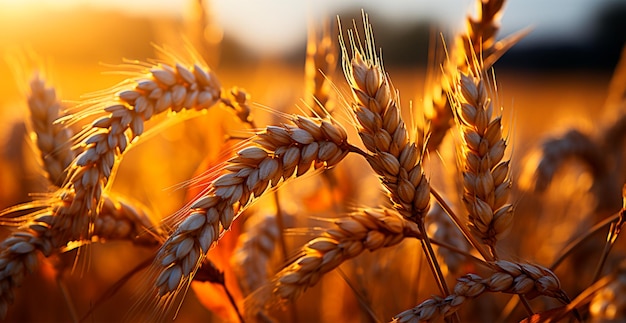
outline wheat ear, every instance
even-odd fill
[[[398,244],[406,237],[420,238],[421,235],[415,223],[403,219],[398,212],[392,209],[365,209],[352,213],[349,218],[340,219],[335,221],[336,228],[328,230],[319,237],[310,241],[301,249],[299,257],[290,265],[277,274],[274,283],[274,294],[282,300],[294,300],[309,287],[314,286],[323,275],[336,268],[347,260],[356,257],[365,250],[373,251]]]
[[[424,219],[430,206],[431,189],[422,167],[422,161],[427,134],[421,129],[416,129],[416,141],[410,138],[401,114],[398,92],[391,86],[391,81],[376,53],[372,27],[369,23],[366,15],[364,15],[365,49],[356,43],[353,32],[349,32],[350,42],[353,55],[350,60],[343,37],[339,37],[342,49],[344,73],[353,94],[352,110],[358,122],[357,130],[367,150],[372,154],[365,156],[372,169],[380,176],[381,184],[389,191],[389,197],[400,214],[417,224],[420,231],[426,233]],[[449,291],[446,282],[427,234],[424,234],[421,243],[431,269],[442,294],[447,295]]]
[[[271,274],[269,270],[269,262],[277,247],[280,233],[277,223],[277,217],[274,215],[258,215],[262,218],[253,225],[247,226],[247,230],[238,237],[237,248],[231,259],[232,264],[235,269],[244,295],[248,295],[267,282]]]
[[[219,101],[221,90],[218,80],[211,71],[198,65],[188,68],[180,64],[172,66],[165,64],[158,64],[150,67],[148,72],[130,82],[131,86],[115,94],[115,102],[99,104],[76,115],[72,119],[80,119],[93,114],[107,114],[95,121],[76,137],[81,141],[76,144],[84,150],[71,164],[69,177],[64,189],[75,191],[75,195],[69,208],[65,209],[66,213],[58,214],[68,222],[63,227],[68,229],[68,235],[83,238],[89,238],[89,228],[97,214],[97,209],[101,201],[101,196],[115,167],[130,143],[136,140],[144,132],[144,123],[155,115],[168,111],[178,112],[184,109],[207,109]]]
[[[31,112],[31,119],[33,131],[31,137],[35,142],[43,162],[43,169],[51,183],[57,187],[62,186],[67,174],[66,170],[76,155],[69,145],[72,132],[65,124],[55,122],[61,115],[61,105],[57,100],[54,88],[45,86],[45,82],[37,73],[31,81],[30,86],[31,92],[28,97],[28,105]],[[107,240],[116,239],[127,239],[132,240],[136,243],[148,243],[153,245],[156,241],[152,235],[147,235],[146,230],[154,226],[144,208],[135,203],[129,203],[119,196],[112,196],[104,194],[102,204],[101,217],[94,224],[94,235],[101,239]],[[67,191],[63,196],[63,205],[73,204],[74,195]],[[141,242],[133,240],[142,235]],[[63,242],[59,242],[55,245],[62,246]]]
[[[478,18],[467,17],[465,31],[457,36],[449,53],[449,59],[445,60],[442,67],[442,74],[439,74],[439,83],[432,84],[431,94],[427,96],[431,98],[428,110],[431,134],[428,143],[428,150],[433,151],[438,148],[453,123],[453,117],[451,103],[448,99],[451,89],[449,85],[449,80],[454,77],[458,70],[467,73],[471,68],[475,69],[479,68],[485,71],[491,67],[495,61],[524,36],[525,31],[496,42],[496,37],[500,28],[499,20],[505,0],[477,0],[478,10]],[[474,65],[475,61],[466,59],[475,55],[483,60],[481,67]]]
[[[0,318],[6,317],[8,306],[14,301],[14,289],[22,284],[26,274],[32,274],[38,265],[38,259],[37,252],[41,252],[46,257],[50,256],[54,250],[52,241],[46,235],[48,229],[52,224],[52,217],[48,216],[40,216],[17,228],[17,230],[0,243]]]
[[[372,29],[365,16],[366,52],[355,43],[354,36],[350,32],[351,47],[353,51],[353,57],[348,56],[346,44],[341,36],[340,41],[342,50],[344,74],[353,94],[352,109],[358,122],[358,132],[366,148],[372,154],[365,157],[373,169],[381,178],[381,182],[388,190],[391,199],[400,213],[405,217],[420,223],[429,208],[430,197],[429,184],[424,174],[421,163],[423,148],[423,142],[412,142],[410,138],[401,114],[398,95],[392,87],[390,78],[385,72],[379,59],[376,55]]]
[[[337,47],[330,34],[330,22],[324,25],[321,36],[317,35],[314,28],[310,26],[307,42],[305,68],[305,89],[307,94],[306,99],[307,104],[317,116],[324,117],[333,111],[332,100],[330,100],[330,93],[331,83],[329,79],[334,73],[337,65],[338,53]]]
[[[324,120],[317,120],[302,116],[293,116],[293,123],[280,126],[270,126],[252,138],[251,146],[240,150],[235,157],[229,160],[225,169],[228,173],[221,176],[212,182],[207,192],[196,199],[184,213],[184,218],[158,252],[155,263],[160,273],[157,279],[156,286],[161,296],[166,296],[177,290],[185,282],[189,281],[198,265],[210,248],[230,226],[232,222],[250,203],[253,199],[259,197],[270,187],[274,188],[294,175],[301,176],[310,171],[312,167],[316,169],[332,167],[343,159],[353,148],[347,142],[347,134],[340,125]]]
[[[42,162],[44,172],[51,183],[57,187],[61,187],[67,176],[67,168],[71,163],[74,158],[75,154],[70,148],[70,139],[72,135],[71,131],[64,125],[53,123],[59,118],[62,108],[61,104],[57,99],[54,87],[46,87],[45,82],[37,73],[32,79],[30,83],[30,92],[27,98],[32,128],[31,138],[33,138],[39,151]]]
[[[564,303],[568,303],[569,299],[560,287],[560,283],[556,275],[548,269],[538,265],[528,264],[521,264],[500,260],[490,265],[494,271],[489,277],[483,278],[475,274],[468,274],[458,279],[452,294],[444,298],[434,297],[426,300],[414,308],[405,311],[395,316],[393,322],[403,323],[408,322],[430,322],[441,316],[447,317],[455,313],[466,300],[478,297],[486,292],[500,292],[534,297],[541,295],[552,297]]]
[[[506,141],[503,137],[502,132],[501,116],[493,117],[493,103],[490,97],[490,93],[483,77],[479,75],[461,73],[456,85],[455,93],[451,98],[455,111],[456,119],[463,141],[461,162],[463,173],[463,184],[464,188],[463,201],[469,214],[469,225],[472,232],[491,248],[495,257],[495,242],[505,236],[512,227],[513,215],[513,206],[508,201],[511,186],[509,165],[509,161],[502,161],[506,150]]]

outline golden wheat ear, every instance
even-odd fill
[[[139,62],[128,66],[142,71],[117,90],[112,101],[108,95],[91,100],[79,107],[80,111],[62,120],[71,123],[87,119],[95,115],[100,117],[75,136],[75,146],[83,151],[72,162],[64,189],[74,192],[75,196],[71,204],[57,215],[67,221],[68,235],[87,239],[90,235],[89,227],[96,217],[101,203],[101,196],[109,185],[109,181],[127,148],[144,133],[145,122],[149,120],[155,115],[169,111],[178,112],[184,109],[204,110],[211,107],[220,101],[221,88],[216,76],[209,69],[196,65],[187,67],[180,64],[170,65],[162,63],[146,67]]]
[[[246,231],[239,236],[236,250],[231,259],[231,262],[234,267],[244,295],[248,295],[268,282],[273,273],[270,264],[271,257],[277,253],[280,236],[279,227],[277,223],[277,216],[272,214],[256,214],[247,220],[246,225]],[[248,221],[255,223],[250,225]]]
[[[500,28],[499,22],[504,6],[505,0],[477,0],[478,18],[468,16],[466,20],[466,29],[455,37],[452,47],[446,52],[448,56],[439,70],[434,72],[437,76],[427,84],[426,90],[428,101],[426,105],[427,116],[431,125],[431,133],[428,147],[428,151],[435,151],[439,146],[453,124],[453,113],[451,105],[448,99],[451,89],[449,85],[450,80],[454,78],[458,70],[465,73],[472,69],[476,71],[488,71],[496,61],[512,47],[529,33],[530,29],[522,30],[501,40],[497,40],[497,34]],[[474,59],[476,56],[479,60]]]
[[[290,265],[277,274],[273,283],[273,295],[280,301],[293,301],[303,293],[306,289],[315,285],[325,274],[338,267],[344,262],[359,255],[365,250],[374,251],[379,249],[393,246],[401,242],[405,237],[421,238],[421,235],[415,223],[406,220],[396,211],[392,209],[362,209],[353,213],[347,218],[335,220],[335,228],[325,231],[321,236],[310,241],[300,250],[299,257]]]
[[[237,156],[230,159],[224,169],[227,173],[213,181],[207,191],[199,196],[183,213],[182,220],[158,252],[155,262],[159,276],[155,284],[161,296],[167,296],[179,290],[180,286],[190,281],[198,263],[238,216],[245,209],[257,198],[263,195],[269,189],[275,189],[286,180],[304,175],[312,169],[329,168],[341,161],[353,148],[347,141],[347,134],[340,125],[325,120],[313,119],[302,116],[293,116],[292,123],[279,126],[270,126],[252,138],[248,146],[237,152]]]
[[[554,298],[565,304],[569,303],[569,299],[562,290],[557,276],[547,268],[537,265],[515,263],[501,260],[491,264],[493,271],[489,276],[484,278],[475,274],[468,274],[458,279],[452,294],[444,298],[438,297],[429,298],[413,308],[400,313],[394,317],[392,322],[430,322],[440,317],[449,317],[459,310],[466,301],[478,297],[486,292],[498,292],[522,295],[527,295],[532,298],[541,295]]]
[[[71,142],[72,132],[65,125],[54,122],[62,116],[63,106],[57,98],[55,88],[46,85],[44,80],[38,72],[32,78],[30,85],[30,91],[27,97],[28,107],[30,112],[31,136],[37,147],[42,163],[42,169],[49,180],[55,187],[62,187],[67,177],[67,170],[75,156],[75,152],[71,148]]]
[[[422,168],[423,146],[418,146],[422,141],[416,141],[410,137],[402,117],[398,94],[392,86],[390,78],[384,70],[375,48],[372,28],[364,14],[365,48],[356,43],[354,34],[350,31],[350,45],[353,55],[348,54],[348,48],[341,35],[340,40],[342,50],[344,74],[353,94],[351,108],[358,122],[357,129],[363,143],[370,154],[365,157],[372,168],[381,178],[381,183],[389,191],[389,195],[399,212],[407,218],[421,221],[428,211],[430,199],[429,185]]]
[[[507,146],[507,142],[502,133],[502,117],[494,114],[494,99],[490,96],[495,95],[494,90],[490,89],[484,75],[481,71],[478,75],[473,73],[467,74],[461,73],[454,86],[455,91],[450,98],[452,102],[455,114],[455,119],[462,138],[461,156],[460,161],[463,178],[463,201],[469,216],[469,226],[474,235],[491,248],[492,254],[496,258],[495,246],[497,241],[501,239],[511,230],[513,219],[513,205],[509,203],[509,198],[511,186],[509,161],[503,160]]]

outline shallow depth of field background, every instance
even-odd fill
[[[70,1],[0,1],[0,89],[0,209],[30,200],[29,193],[46,192],[47,184],[37,170],[36,156],[28,143],[24,121],[28,117],[25,97],[31,70],[43,66],[47,83],[56,87],[58,96],[70,106],[86,94],[113,86],[125,78],[116,73],[123,58],[144,60],[157,57],[152,44],[181,48],[184,37],[196,44],[201,37],[194,9],[197,1]],[[378,7],[368,2],[350,1],[335,7],[329,1],[309,1],[296,5],[286,1],[241,1],[208,1],[215,25],[205,31],[209,66],[215,69],[224,87],[239,86],[245,88],[254,102],[276,109],[294,112],[304,94],[304,56],[307,24],[320,25],[324,17],[333,20],[340,14],[345,28],[351,27],[349,19],[359,19],[361,7],[370,15],[378,47],[382,47],[385,66],[400,94],[404,107],[421,105],[427,68],[436,68],[428,60],[430,39],[438,38],[437,33],[460,30],[465,14],[472,12],[468,0],[430,1],[390,1],[389,7]],[[573,125],[592,133],[611,120],[611,111],[603,111],[611,75],[626,39],[626,3],[619,1],[553,1],[545,5],[539,1],[509,0],[502,17],[500,38],[527,26],[536,28],[495,65],[498,88],[513,151],[513,179],[517,184],[527,152],[540,146],[543,137],[560,134]],[[185,192],[171,187],[191,177],[206,157],[217,156],[224,136],[241,126],[218,111],[156,131],[125,157],[113,188],[146,204],[155,214],[155,221],[177,210],[185,199]],[[151,252],[122,242],[94,246],[89,272],[63,275],[80,315],[110,286],[137,263],[150,256]],[[66,321],[70,318],[57,284],[52,264],[40,266],[40,273],[27,277],[25,285],[18,289],[16,302],[9,310],[8,321]],[[136,279],[110,300],[102,303],[92,321],[120,318],[127,307],[134,287],[142,284]],[[536,241],[512,243],[512,255],[546,264],[551,258],[550,248]],[[206,321],[213,316],[199,304],[191,291],[179,314],[180,321]],[[566,224],[545,233],[548,246],[562,244],[574,229]],[[589,187],[584,172],[579,171],[564,184],[572,197]],[[258,110],[253,112],[260,126],[277,121],[271,114]],[[346,94],[344,81],[339,69],[333,81]],[[409,308],[430,295],[422,294],[405,302]],[[566,214],[565,202],[554,203],[556,213]],[[517,218],[516,227],[528,231],[523,219]],[[309,192],[310,206],[316,205],[315,194]],[[565,271],[557,271],[563,281],[568,281]],[[295,236],[291,242],[295,248],[299,240]],[[571,218],[580,219],[585,214],[577,214]],[[523,204],[525,196],[515,196]],[[385,319],[396,313],[388,312]]]

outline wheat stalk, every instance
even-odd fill
[[[212,182],[208,191],[197,198],[184,213],[183,219],[158,252],[155,263],[159,270],[156,286],[161,296],[167,296],[178,290],[181,284],[189,281],[198,264],[214,243],[218,241],[224,230],[228,230],[233,220],[256,198],[260,197],[269,187],[276,188],[279,184],[293,176],[300,177],[312,169],[329,168],[341,161],[353,147],[347,143],[347,134],[340,125],[324,120],[316,120],[302,116],[293,116],[293,123],[280,126],[270,126],[252,138],[251,145],[239,151],[236,156],[228,161],[228,165],[224,168],[228,173],[221,176]]]
[[[513,206],[507,203],[511,186],[508,161],[502,161],[506,147],[506,141],[502,135],[501,116],[493,117],[493,103],[489,96],[490,94],[482,75],[462,74],[457,82],[455,94],[451,98],[455,111],[457,123],[463,139],[463,144],[461,162],[463,173],[463,184],[464,188],[463,201],[469,214],[469,225],[472,232],[486,244],[490,247],[495,257],[495,242],[505,236],[511,229],[513,218]]]
[[[132,86],[117,93],[115,102],[106,102],[94,105],[91,109],[87,109],[68,119],[75,121],[93,114],[100,114],[104,112],[105,116],[98,119],[77,136],[79,146],[83,150],[72,163],[65,189],[74,191],[75,195],[70,206],[58,215],[68,222],[62,227],[67,229],[67,235],[88,239],[90,235],[89,228],[97,215],[101,197],[117,164],[130,143],[144,133],[144,123],[155,115],[168,111],[178,112],[184,109],[205,110],[219,101],[221,91],[219,82],[211,71],[198,65],[188,68],[180,64],[172,66],[162,63],[148,67],[149,71],[129,82]]]
[[[299,257],[290,265],[277,274],[274,282],[273,293],[282,300],[294,300],[308,288],[316,284],[323,275],[338,267],[347,260],[356,257],[365,250],[374,251],[379,249],[393,246],[399,243],[406,237],[420,238],[421,235],[415,224],[402,218],[399,213],[392,209],[362,209],[351,214],[348,218],[340,219],[335,221],[336,228],[325,231],[321,236],[310,241],[301,249]]]
[[[528,264],[521,264],[500,260],[489,265],[494,271],[489,277],[483,278],[475,274],[468,274],[458,279],[452,294],[444,298],[438,297],[429,298],[413,308],[400,313],[394,317],[393,322],[430,322],[441,316],[448,317],[456,312],[466,300],[478,297],[486,292],[499,292],[522,295],[533,297],[540,295],[552,297],[564,303],[569,303],[569,298],[562,290],[557,276],[548,269],[538,265]]]
[[[4,225],[19,225],[0,245],[0,261],[3,265],[2,279],[9,283],[0,283],[3,287],[0,305],[0,317],[5,317],[9,304],[13,298],[13,289],[21,284],[26,273],[32,273],[37,265],[37,250],[48,258],[51,254],[64,252],[70,242],[78,237],[69,237],[66,233],[67,223],[57,215],[67,213],[67,208],[72,204],[75,197],[74,192],[59,188],[50,198],[21,205],[0,212],[0,217],[12,213],[46,206],[43,210],[33,212],[25,216],[7,218],[2,221]],[[48,179],[57,188],[62,186],[67,176],[67,169],[76,154],[70,147],[72,132],[65,124],[55,123],[61,112],[61,105],[57,100],[54,88],[46,86],[40,75],[36,74],[31,81],[28,105],[31,115],[32,133],[30,137],[35,143],[43,162],[42,167]],[[136,203],[131,204],[118,197],[105,193],[97,220],[93,224],[93,236],[101,241],[118,240],[129,240],[136,244],[146,246],[154,246],[159,244],[160,239],[155,231],[148,231],[154,226],[143,207],[139,207]],[[88,244],[92,239],[78,242]]]
[[[426,233],[424,219],[430,206],[431,189],[422,167],[422,161],[427,134],[421,129],[416,129],[416,142],[410,138],[401,114],[398,92],[393,89],[389,76],[382,67],[382,63],[376,54],[372,28],[364,14],[365,49],[356,43],[353,33],[349,33],[351,47],[353,54],[352,58],[348,55],[346,46],[342,36],[339,37],[342,50],[344,74],[353,94],[352,110],[358,122],[357,130],[366,148],[372,155],[365,156],[372,169],[380,176],[381,184],[388,190],[390,199],[401,215],[416,223],[420,231]],[[442,271],[438,263],[428,235],[424,234],[421,244],[433,274],[437,281],[441,293],[447,295],[449,291]]]

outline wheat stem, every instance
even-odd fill
[[[442,295],[449,295],[450,293],[446,282],[445,277],[442,272],[440,266],[437,262],[436,256],[433,250],[426,230],[423,222],[417,222],[418,229],[423,233],[420,243],[425,254],[427,258],[428,263],[433,275],[437,281],[438,286]]]
[[[596,233],[601,230],[608,225],[611,225],[614,221],[618,221],[621,216],[621,211],[617,213],[604,219],[593,226],[586,232],[572,241],[565,247],[562,250],[558,257],[554,260],[552,262],[549,268],[552,270],[554,270],[573,252],[583,243],[593,236]]]
[[[62,281],[61,273],[58,273],[56,279],[57,286],[58,286],[62,295],[63,299],[67,306],[68,311],[72,320],[72,322],[78,323],[79,321],[79,317],[75,307],[74,303],[68,290],[67,286],[63,280]]]
[[[435,198],[439,204],[453,221],[456,225],[458,229],[462,232],[464,236],[470,243],[479,253],[485,261],[493,261],[494,259],[491,254],[485,251],[481,244],[475,238],[466,228],[463,221],[459,219],[451,208],[439,193],[431,185],[430,192]]]
[[[605,244],[593,276],[592,283],[598,280],[607,259],[608,255],[610,252],[620,234],[626,219],[624,217],[626,212],[626,208],[622,208],[616,221],[611,223],[606,239],[606,243]],[[626,186],[624,186],[624,192],[625,196],[624,201],[626,205]]]
[[[278,190],[273,193],[276,209],[276,222],[279,233],[278,237],[279,239],[279,243],[282,254],[282,262],[287,262],[288,257],[288,253],[284,234],[285,230],[284,217],[283,211],[280,203]],[[291,322],[298,322],[298,317],[297,310],[295,304],[289,304],[289,313]]]

